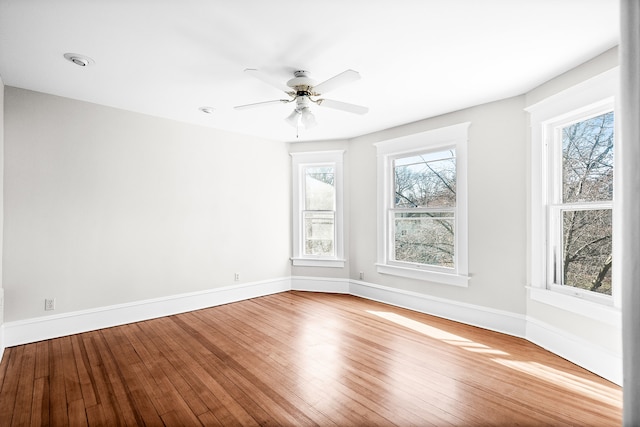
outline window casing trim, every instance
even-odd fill
[[[291,261],[294,266],[322,267],[341,268],[345,266],[344,249],[344,235],[343,208],[344,204],[343,187],[343,165],[344,149],[318,152],[298,152],[290,153],[292,160],[292,254]],[[334,168],[335,178],[335,209],[334,256],[329,257],[304,255],[302,248],[304,232],[301,216],[305,209],[304,204],[304,179],[302,175],[305,169],[311,166],[315,167],[324,166],[330,166]]]
[[[468,272],[467,170],[467,150],[469,121],[455,125],[376,143],[378,162],[377,186],[378,204],[377,261],[376,265],[378,273],[393,275],[414,279],[464,287],[468,286],[469,277]],[[390,244],[392,240],[391,219],[393,208],[393,159],[409,156],[413,154],[438,151],[454,147],[456,151],[456,170],[455,247],[454,268],[450,268],[395,261],[390,256]]]
[[[554,154],[552,150],[555,142],[557,128],[579,120],[586,119],[608,111],[616,110],[619,68],[617,67],[539,102],[524,109],[530,114],[531,136],[531,179],[530,188],[531,218],[530,249],[530,299],[563,308],[571,312],[593,318],[598,311],[596,307],[608,306],[617,311],[621,304],[620,295],[617,283],[617,267],[614,261],[612,272],[612,297],[572,287],[553,284],[553,255],[548,248],[553,237],[554,216],[552,211],[569,207],[573,209],[594,208],[613,209],[613,259],[620,259],[617,255],[620,242],[616,230],[616,214],[618,202],[615,193],[619,192],[621,182],[618,168],[614,168],[614,200],[589,203],[558,203],[558,189],[553,187],[553,176],[557,177],[561,171],[559,166],[549,161]],[[614,150],[614,164],[619,164],[618,159],[621,150]],[[567,303],[573,298],[581,301],[575,304]],[[617,120],[615,120],[615,133],[619,136]]]
[[[561,268],[560,254],[556,253],[555,248],[560,247],[562,235],[562,211],[601,210],[613,210],[613,200],[589,202],[563,202],[561,189],[562,177],[562,148],[561,129],[570,125],[614,110],[614,97],[608,97],[602,100],[576,110],[565,113],[558,118],[552,118],[542,123],[542,132],[544,145],[542,157],[547,175],[544,199],[546,204],[546,222],[548,247],[546,249],[546,289],[563,294],[606,305],[613,306],[613,297],[570,286],[559,284],[558,273]],[[554,250],[550,250],[553,246]]]

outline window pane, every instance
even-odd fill
[[[304,181],[305,189],[305,210],[335,210],[335,175],[333,167],[328,166],[326,167],[310,167],[305,169]]]
[[[454,207],[456,202],[456,173],[455,150],[444,151],[396,159],[394,165],[395,207],[409,208],[414,207]]]
[[[394,228],[395,260],[400,261],[454,268],[454,212],[422,213],[394,213]]]
[[[303,213],[304,233],[304,255],[323,256],[334,256],[335,222],[335,216],[334,212],[309,212],[307,211]]]
[[[613,171],[614,115],[612,111],[562,128],[563,193],[563,202],[602,201],[612,200],[613,190]]]
[[[583,210],[563,211],[563,249],[562,253],[563,277],[561,282],[565,285],[611,295],[612,213],[610,209],[599,209],[597,210]]]

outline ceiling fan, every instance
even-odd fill
[[[258,79],[286,93],[290,97],[286,99],[280,99],[236,106],[235,109],[239,110],[281,103],[290,103],[295,101],[295,108],[285,121],[297,129],[303,128],[308,129],[317,125],[316,120],[310,108],[312,104],[358,114],[365,114],[369,111],[367,107],[324,98],[320,98],[321,95],[343,85],[360,79],[360,74],[353,70],[347,70],[318,84],[310,78],[307,71],[298,70],[294,72],[294,77],[283,84],[256,69],[245,69],[246,72]]]

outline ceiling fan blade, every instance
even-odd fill
[[[265,101],[262,102],[247,104],[233,107],[237,110],[247,109],[264,106],[273,104],[282,103],[287,103],[291,102],[291,100],[281,99],[277,100]]]
[[[318,94],[323,94],[328,92],[342,85],[356,81],[360,79],[360,74],[356,71],[349,69],[335,76],[330,78],[319,84],[314,86],[313,91]]]
[[[285,84],[270,76],[256,69],[247,68],[244,71],[249,74],[267,84],[277,89],[288,93],[291,89]]]
[[[365,114],[369,111],[368,107],[337,101],[329,99],[319,99],[316,103],[320,106],[331,108],[348,112],[358,114]]]

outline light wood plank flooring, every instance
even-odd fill
[[[621,424],[621,388],[527,342],[528,341],[349,296],[298,292],[287,292],[213,308],[6,349],[0,369],[0,426],[80,425],[103,426],[119,425],[224,426],[242,425],[321,426],[372,426],[376,425],[421,426],[524,426],[535,425],[612,426]]]

